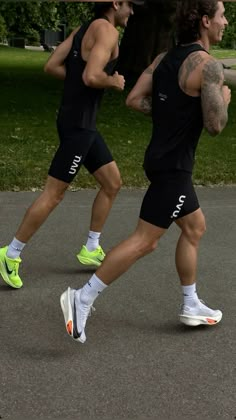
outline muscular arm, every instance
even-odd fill
[[[134,109],[147,115],[151,115],[152,109],[152,79],[154,70],[161,61],[166,53],[163,53],[156,57],[152,64],[142,73],[135,85],[129,94],[126,100],[126,105]]]
[[[223,93],[224,73],[222,64],[213,59],[209,59],[203,66],[202,72],[201,91],[201,98],[202,108],[203,114],[204,126],[210,135],[214,136],[218,134],[222,131],[226,124],[228,119],[228,103],[225,101]]]
[[[104,69],[107,64],[110,60],[112,54],[117,46],[118,42],[118,31],[113,27],[111,25],[104,21],[97,29],[96,31],[94,44],[89,54],[85,68],[82,76],[85,84],[90,87],[95,88],[108,88],[112,87],[115,88],[119,88],[119,84],[116,75],[108,76]]]
[[[73,38],[75,34],[78,30],[80,28],[76,28],[69,36],[69,37],[61,43],[51,55],[48,60],[44,67],[44,71],[49,74],[59,79],[64,80],[66,75],[66,69],[64,63],[65,60],[72,46]]]

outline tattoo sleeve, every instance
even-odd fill
[[[146,115],[151,115],[152,109],[152,97],[150,96],[151,97],[147,97],[141,98],[140,103],[140,111],[144,113]]]
[[[225,126],[227,122],[228,118],[228,107],[224,100],[222,89],[224,81],[224,73],[222,64],[214,60],[210,60],[203,66],[202,77],[201,98],[203,115],[204,125],[207,130],[211,135],[215,135],[220,133]]]

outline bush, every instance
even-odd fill
[[[40,45],[40,37],[39,32],[33,29],[32,29],[27,33],[25,34],[26,42],[27,45],[38,46]]]
[[[0,14],[0,38],[3,42],[6,38],[7,34],[7,29],[6,24],[4,19]]]

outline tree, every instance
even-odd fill
[[[225,2],[225,10],[226,10],[225,14],[227,19],[229,23],[229,25],[225,32],[223,39],[221,43],[221,47],[226,48],[232,48],[236,49],[236,3],[231,2],[227,2],[226,4]]]
[[[58,5],[58,10],[61,21],[62,22],[66,24],[67,28],[67,33],[69,33],[83,22],[88,20],[91,19],[92,15],[92,11],[93,5],[92,3],[72,3],[60,2]]]
[[[0,36],[5,36],[7,31],[9,37],[14,36],[18,36],[29,39],[27,40],[39,39],[40,32],[44,29],[57,30],[60,23],[65,23],[67,27],[67,32],[69,32],[84,21],[91,18],[93,3],[72,3],[35,0],[37,1],[25,1],[21,2],[17,1],[4,1],[0,3]],[[4,33],[3,35],[3,30],[5,27]]]
[[[0,15],[4,19],[7,28],[8,36],[19,36],[25,38],[39,40],[39,33],[41,30],[46,28],[57,29],[59,22],[59,15],[58,15],[56,3],[50,2],[43,2],[39,1],[27,2],[0,2]]]
[[[3,40],[6,38],[7,34],[7,29],[6,24],[4,19],[0,14],[0,39]]]
[[[129,79],[136,77],[150,64],[156,55],[162,51],[167,50],[173,42],[173,13],[175,9],[175,0],[146,0],[146,4],[141,7],[139,6],[135,7],[134,14],[129,20],[128,24],[121,42],[120,49],[120,55],[118,67],[119,71],[125,75]]]
[[[174,38],[174,28],[173,21],[176,4],[176,0],[146,0],[146,4],[142,7],[136,6],[134,15],[130,18],[121,43],[120,50],[120,57],[118,66],[118,70],[125,75],[126,79],[130,79],[137,78],[141,73],[152,61],[157,54],[167,49],[172,45]],[[229,21],[229,27],[226,31],[221,46],[228,48],[236,48],[236,2],[225,1],[226,16]]]

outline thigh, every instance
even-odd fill
[[[140,213],[140,218],[159,227],[166,229],[172,224],[172,222],[196,210],[199,206],[195,193],[192,187],[191,174],[177,171],[173,173],[163,173],[156,177],[155,181],[151,182],[143,201]]]
[[[200,208],[198,199],[193,185],[191,176],[189,175],[185,180],[183,184],[181,197],[180,195],[179,197],[179,201],[173,213],[175,217],[173,218],[177,220],[191,214],[195,212]]]
[[[83,163],[87,170],[92,174],[94,174],[98,169],[107,164],[114,161],[114,160],[110,151],[103,138],[98,131],[96,134],[93,142],[89,150]]]
[[[138,240],[142,243],[153,243],[157,241],[163,236],[166,231],[166,229],[157,226],[148,222],[144,221],[144,220],[139,218],[137,226],[133,236],[138,238]]]
[[[71,183],[79,171],[82,165],[86,159],[88,153],[94,141],[96,132],[78,128],[71,129],[69,130],[58,130],[60,139],[60,144],[52,161],[48,174],[53,177],[67,183]]]

